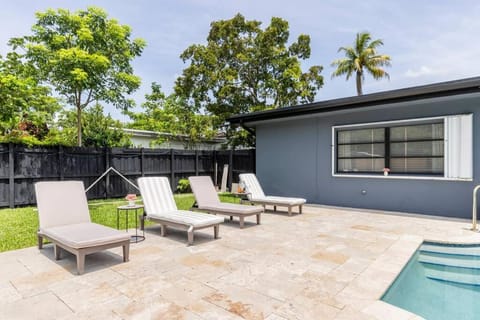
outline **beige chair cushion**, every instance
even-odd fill
[[[240,181],[243,182],[243,183],[245,187],[245,191],[249,194],[247,195],[249,199],[249,200],[257,198],[261,198],[265,197],[265,195],[254,173],[247,173],[245,174],[240,174],[239,177]]]
[[[153,219],[163,220],[168,222],[175,223],[192,226],[196,228],[218,224],[224,222],[224,218],[218,217],[214,215],[204,213],[180,210],[170,212],[166,212],[151,214],[147,216]]]
[[[143,202],[145,206],[146,212],[149,214],[157,214],[163,212],[168,212],[177,210],[177,207],[170,186],[168,178],[164,177],[143,177],[138,179],[138,182]]]
[[[89,213],[87,199],[85,193],[83,182],[79,181],[51,181],[47,182],[36,182],[35,187],[40,229],[50,228],[50,227],[82,223],[87,223],[91,221]]]
[[[199,209],[214,212],[221,212],[227,214],[229,213],[249,215],[264,212],[263,207],[259,206],[243,205],[239,204],[227,203],[218,203],[220,204],[211,205],[199,206]]]
[[[40,233],[51,239],[68,246],[77,249],[92,247],[127,240],[131,239],[128,233],[93,223],[80,223],[78,224],[74,224],[40,229]]]
[[[190,183],[191,188],[194,194],[196,200],[199,207],[210,205],[216,205],[221,203],[212,181],[209,176],[192,176],[188,178]]]
[[[300,198],[279,197],[275,196],[266,196],[262,198],[255,198],[249,199],[254,202],[259,202],[272,205],[280,205],[278,206],[285,205],[293,206],[298,205],[302,205],[306,203],[306,199]]]

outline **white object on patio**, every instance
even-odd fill
[[[178,210],[170,186],[168,178],[164,177],[143,177],[138,179],[139,186],[146,213],[146,218],[160,224],[162,237],[166,235],[166,230],[167,226],[183,229],[188,231],[188,244],[192,246],[194,238],[194,231],[202,228],[214,227],[214,239],[218,238],[219,228],[219,224],[223,223],[224,219],[216,216],[204,213],[182,210]],[[144,227],[142,222],[142,228]]]
[[[302,206],[306,203],[306,199],[300,198],[283,197],[273,196],[266,196],[257,179],[254,173],[248,173],[239,175],[240,181],[245,185],[245,189],[248,198],[250,202],[260,204],[264,206],[268,205],[272,205],[275,212],[277,206],[284,206],[288,208],[288,214],[291,215],[292,213],[292,207],[297,206],[299,207],[299,213],[302,214]]]
[[[51,181],[47,182],[39,182],[35,184],[35,190],[39,215],[38,246],[41,250],[43,246],[43,237],[47,238],[54,243],[54,251],[56,261],[60,259],[61,248],[77,256],[77,268],[78,274],[84,273],[85,255],[111,248],[121,246],[123,247],[123,262],[128,261],[129,257],[130,235],[124,232],[91,222],[90,217],[87,200],[84,189],[83,182],[79,181]]]

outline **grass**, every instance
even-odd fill
[[[18,249],[36,245],[36,232],[38,229],[38,215],[36,207],[22,207],[13,209],[0,209],[0,252]],[[104,225],[116,228],[117,224],[116,206],[127,204],[124,199],[108,199],[106,200],[97,200],[89,201],[89,207],[92,221]],[[174,196],[178,209],[187,210],[194,204],[194,198],[192,194],[178,194]],[[226,202],[238,203],[239,200],[234,196],[229,194],[220,195],[221,201]],[[129,227],[132,228],[135,226],[133,219],[133,214],[129,213]],[[120,217],[120,229],[125,228],[125,218],[123,214]]]

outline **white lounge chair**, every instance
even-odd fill
[[[229,203],[222,203],[219,198],[212,181],[209,176],[193,176],[189,178],[190,185],[195,197],[197,206],[199,210],[206,211],[210,213],[225,215],[230,216],[231,220],[235,216],[239,217],[240,228],[244,228],[244,218],[248,216],[256,215],[257,224],[260,224],[261,217],[261,213],[264,212],[264,208],[260,206],[251,206]]]
[[[77,270],[78,274],[84,273],[85,255],[111,248],[121,246],[123,247],[123,262],[128,261],[129,257],[130,235],[124,232],[91,222],[86,195],[82,181],[53,181],[51,182],[39,182],[35,184],[35,190],[39,217],[38,244],[40,250],[43,246],[43,238],[49,239],[54,245],[54,252],[56,261],[60,259],[61,248],[77,256]]]
[[[219,230],[219,224],[223,223],[224,219],[216,216],[204,213],[182,210],[178,210],[175,202],[173,196],[168,179],[164,177],[143,177],[138,179],[138,182],[144,205],[146,214],[145,218],[161,225],[161,235],[165,237],[167,225],[182,229],[187,230],[188,234],[188,244],[192,246],[194,238],[194,231],[200,229],[214,227],[214,239],[218,238]]]
[[[239,174],[240,181],[244,184],[248,199],[251,203],[255,203],[263,205],[265,209],[265,205],[272,205],[275,212],[277,206],[281,206],[288,207],[288,214],[291,215],[292,213],[292,207],[297,206],[299,207],[299,213],[302,214],[302,206],[306,203],[306,199],[300,198],[281,197],[275,196],[266,196],[263,191],[255,175],[256,174],[249,173],[245,174]]]

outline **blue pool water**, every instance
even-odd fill
[[[381,300],[414,313],[428,320],[441,320],[480,319],[480,245],[449,245],[425,242],[415,253],[394,282],[383,296]]]

